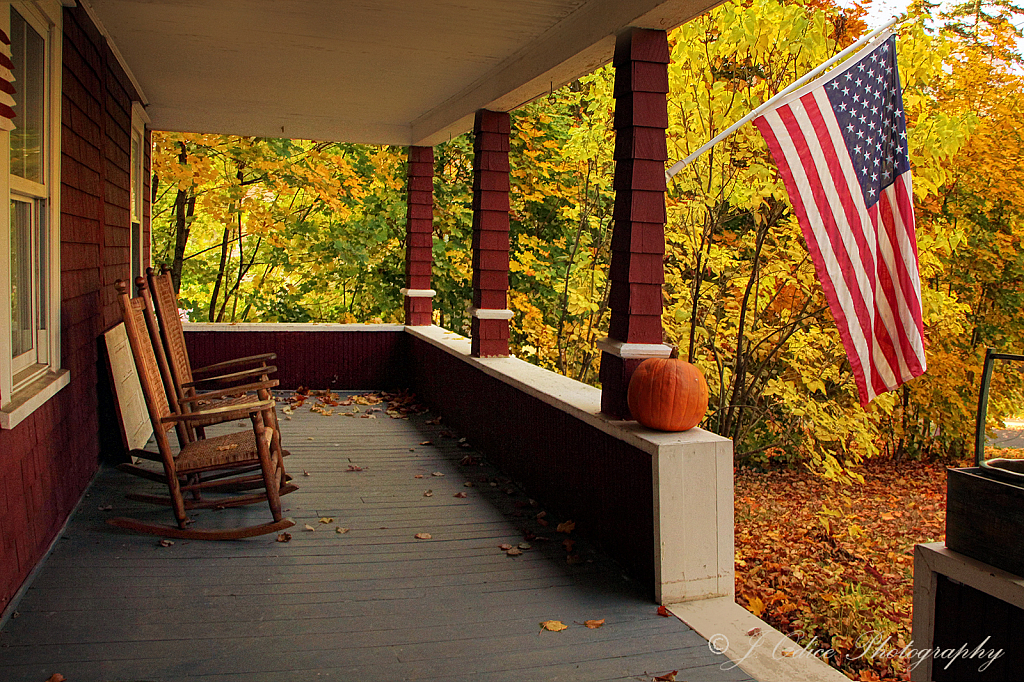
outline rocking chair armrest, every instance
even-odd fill
[[[251,383],[202,393],[178,399],[178,403],[193,403],[205,400],[240,394],[274,388],[279,385],[279,381],[275,379],[264,381]]]
[[[215,374],[235,367],[258,364],[265,364],[276,359],[276,353],[265,353],[221,362],[199,368],[193,368],[192,372],[194,377],[201,375]]]
[[[185,382],[181,384],[182,388],[194,388],[200,385],[215,383],[225,383],[244,379],[255,376],[265,376],[276,372],[276,366],[270,365],[250,369],[223,375],[199,379],[189,382]]]
[[[259,400],[243,404],[218,407],[186,413],[174,414],[161,418],[161,423],[171,423],[207,420],[212,416],[219,417],[229,415],[238,415],[238,418],[273,408],[276,403],[273,399]]]

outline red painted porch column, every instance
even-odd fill
[[[406,279],[406,287],[401,290],[405,298],[405,324],[413,326],[423,326],[432,324],[432,298],[435,293],[431,288],[433,233],[432,229],[433,207],[433,147],[410,146],[407,175]]]
[[[598,343],[601,350],[602,412],[627,419],[629,414],[626,398],[629,380],[636,367],[647,357],[667,357],[671,349],[662,343],[662,298],[666,183],[665,179],[668,75],[669,45],[664,30],[631,29],[617,38],[613,62],[615,69],[615,107],[614,126],[616,131],[614,188],[616,192],[612,243],[609,336]]]
[[[509,113],[478,110],[475,117],[473,225],[473,276],[472,341],[471,352],[474,357],[505,357],[509,355],[509,323],[512,313],[507,307],[509,256],[509,216],[510,204],[509,153],[510,117]]]

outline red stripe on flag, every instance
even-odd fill
[[[852,302],[856,316],[856,324],[866,345],[866,355],[868,367],[861,367],[875,394],[886,391],[886,384],[878,372],[874,356],[873,337],[873,315],[868,312],[868,303],[861,294],[860,285],[856,273],[857,266],[847,249],[827,198],[825,190],[819,178],[816,164],[803,137],[804,133],[788,105],[777,111],[792,140],[801,139],[801,144],[797,144],[796,148],[802,168],[809,184],[816,211],[828,239],[829,244],[816,244],[817,248],[828,248],[835,255],[843,281],[833,283],[836,298],[835,305],[839,306],[839,297],[845,295]],[[848,335],[851,345],[847,349],[847,355],[857,355],[851,331]],[[805,237],[809,242],[816,239],[809,225],[805,232]],[[822,281],[832,276],[823,270],[820,274]],[[837,191],[843,191],[843,183],[837,183]],[[799,189],[789,188],[791,197]],[[870,398],[865,399],[866,393],[861,399],[865,404]]]
[[[800,99],[808,116],[812,132],[817,136],[831,180],[844,211],[849,232],[853,237],[857,247],[856,258],[850,253],[851,265],[862,276],[872,299],[864,302],[866,309],[869,304],[874,313],[872,330],[868,332],[865,319],[862,324],[868,343],[868,351],[873,367],[877,368],[880,361],[886,362],[891,375],[898,378],[901,374],[897,354],[881,311],[877,309],[878,285],[876,274],[878,255],[876,214],[868,212],[873,235],[865,234],[859,207],[863,210],[862,191],[856,178],[850,179],[846,174],[839,160],[836,148],[840,147],[844,155],[849,156],[842,139],[833,139],[814,93],[810,93]],[[830,220],[825,221],[832,241],[842,240],[841,227],[833,217],[834,211],[823,212]],[[814,174],[819,183],[818,166],[812,158],[809,166],[805,161],[805,172]],[[876,357],[873,340],[877,342],[882,358]],[[886,391],[891,388],[879,373],[879,378]],[[869,239],[876,242],[873,255]],[[892,310],[895,297],[887,299]]]
[[[783,148],[768,120],[764,117],[758,117],[754,122],[760,131],[777,163],[778,171],[782,177],[805,238],[806,243],[820,281],[849,360],[859,394],[863,398],[868,392],[864,371],[850,332],[850,323],[838,302],[838,295],[831,279],[826,275],[827,271],[823,255],[811,228],[807,210],[790,166],[782,161],[785,157]],[[776,110],[776,115],[789,110],[788,104]]]

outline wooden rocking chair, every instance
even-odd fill
[[[282,484],[285,479],[280,452],[274,452],[274,429],[268,424],[273,420],[274,400],[254,397],[249,401],[188,412],[174,409],[164,386],[158,362],[145,322],[145,301],[141,298],[129,299],[127,282],[117,281],[119,302],[153,428],[164,470],[163,476],[155,475],[168,486],[169,497],[150,495],[128,495],[132,499],[171,506],[177,522],[176,526],[149,523],[124,517],[108,519],[108,523],[121,528],[168,537],[209,540],[235,539],[280,531],[295,524],[293,520],[282,517],[280,495],[298,488],[291,484]],[[237,507],[261,502],[268,501],[273,519],[270,523],[224,530],[202,530],[189,528],[188,509]],[[249,419],[252,423],[252,430],[195,440],[183,440],[178,455],[172,453],[167,433],[178,424],[187,424],[222,418]],[[259,468],[263,492],[210,500],[185,500],[183,494],[199,490],[222,491],[238,483],[238,478],[200,481],[197,475],[207,472],[243,471],[254,466]]]

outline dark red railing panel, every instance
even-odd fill
[[[652,475],[650,455],[532,396],[489,375],[470,364],[422,340],[410,338],[412,386],[420,398],[463,435],[543,506],[577,523],[577,531],[602,547],[636,578],[651,586],[654,582],[654,536]]]
[[[399,329],[384,331],[339,331],[274,331],[270,325],[267,331],[188,330],[185,335],[190,358],[195,368],[240,357],[274,352],[278,358],[272,362],[279,368],[275,376],[280,382],[281,388],[292,389],[304,386],[315,389],[372,390],[398,388],[408,385],[407,341],[405,332]]]

